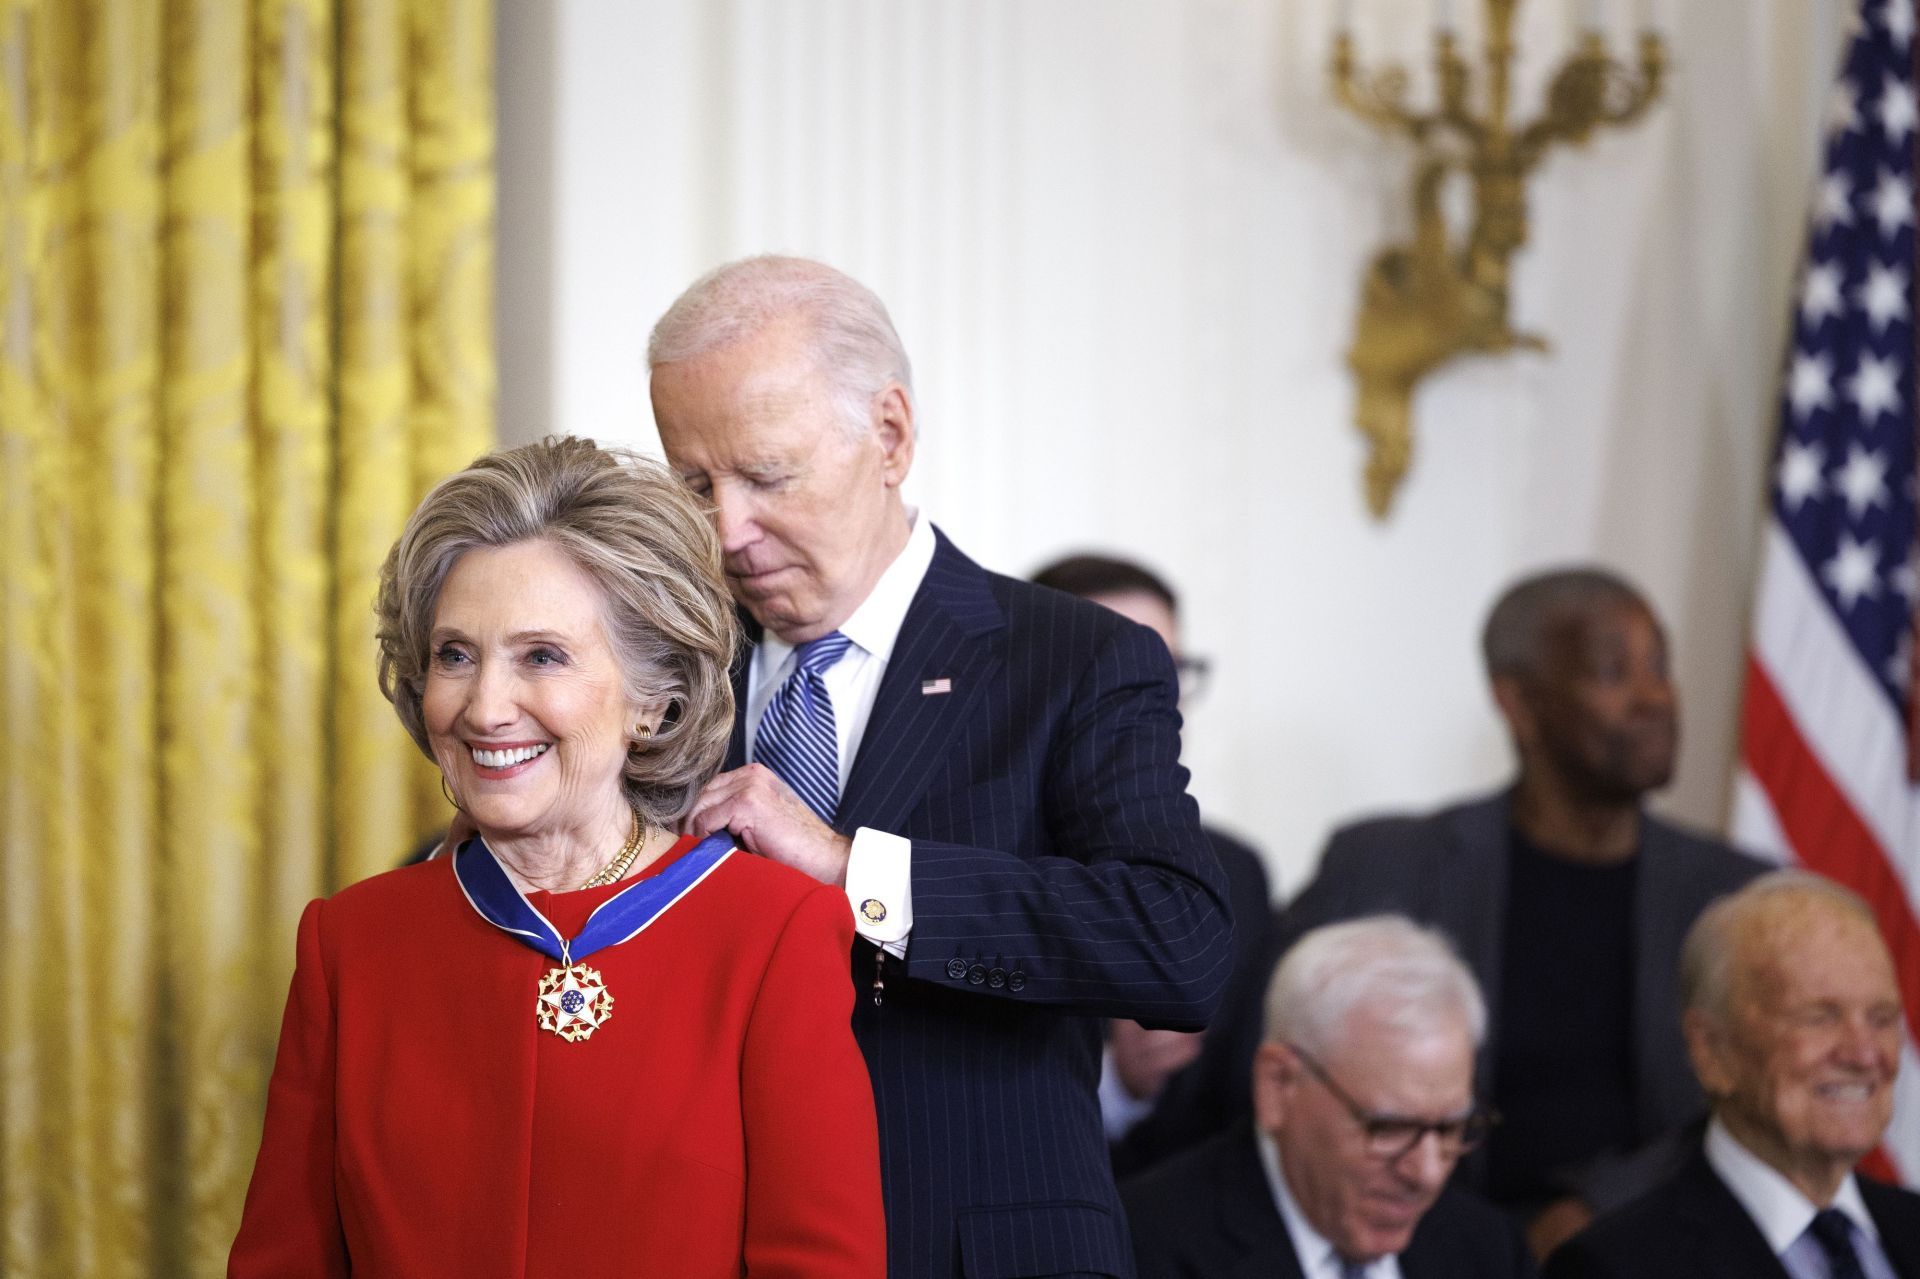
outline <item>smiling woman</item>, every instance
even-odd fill
[[[450,855],[373,878],[307,909],[268,1108],[267,1127],[229,1273],[597,1274],[601,1273],[879,1275],[884,1268],[876,1134],[866,1072],[849,1030],[851,920],[844,895],[793,870],[736,852],[725,832],[697,841],[673,831],[719,763],[731,728],[735,616],[704,510],[663,465],[561,437],[481,459],[428,495],[387,560],[379,599],[381,687],[478,832]],[[804,1098],[775,1073],[802,1054],[810,1065]]]
[[[642,820],[626,801],[620,782],[626,736],[648,741],[663,713],[655,698],[645,705],[630,695],[600,619],[600,595],[592,580],[555,546],[539,540],[463,553],[443,584],[431,640],[432,657],[421,706],[431,748],[454,798],[482,831],[507,872],[528,886],[557,890],[581,886]],[[661,850],[650,830],[640,843],[652,855]]]

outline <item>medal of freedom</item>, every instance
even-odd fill
[[[694,888],[731,855],[734,845],[724,831],[696,843],[654,876],[634,882],[595,908],[577,937],[566,939],[515,887],[491,850],[477,837],[466,840],[451,858],[454,877],[470,905],[486,922],[558,964],[538,980],[535,1005],[536,1025],[570,1043],[585,1041],[610,1019],[613,999],[600,972],[582,962],[594,952],[632,940]]]
[[[583,964],[551,968],[539,982],[535,1016],[541,1029],[552,1032],[571,1043],[587,1039],[610,1018],[613,998],[599,972]]]

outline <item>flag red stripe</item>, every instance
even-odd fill
[[[1910,1038],[1920,1041],[1920,930],[1901,883],[1876,839],[1805,742],[1764,666],[1749,654],[1743,710],[1743,761],[1772,803],[1789,844],[1804,865],[1857,891],[1871,904],[1893,957],[1907,1017]]]

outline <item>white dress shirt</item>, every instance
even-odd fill
[[[1285,1178],[1276,1144],[1268,1134],[1256,1127],[1255,1136],[1270,1191],[1293,1245],[1302,1274],[1308,1279],[1345,1279],[1355,1272],[1343,1268],[1346,1264],[1333,1245],[1308,1222],[1292,1196]],[[1377,1258],[1361,1267],[1358,1272],[1365,1279],[1403,1279],[1395,1254]]]
[[[1794,1279],[1830,1279],[1830,1269],[1818,1241],[1808,1232],[1818,1208],[1780,1172],[1745,1148],[1716,1117],[1709,1125],[1703,1149],[1708,1163],[1758,1226],[1769,1247]],[[1898,1279],[1879,1241],[1878,1233],[1853,1175],[1846,1176],[1831,1206],[1846,1215],[1853,1228],[1853,1242],[1867,1279]]]
[[[880,686],[908,610],[930,566],[936,548],[931,523],[910,508],[911,533],[906,545],[882,574],[867,597],[837,630],[852,642],[842,658],[821,675],[834,710],[840,791],[844,792]],[[859,934],[897,957],[904,956],[912,921],[910,840],[864,827],[854,833],[845,886]],[[747,758],[752,761],[761,718],[777,689],[796,668],[795,648],[768,631],[754,651],[749,668],[746,731]]]

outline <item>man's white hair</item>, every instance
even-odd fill
[[[1287,952],[1273,974],[1266,1001],[1266,1038],[1299,1046],[1317,1057],[1333,1052],[1349,1018],[1362,1008],[1395,1029],[1414,1034],[1463,1025],[1477,1048],[1484,1040],[1487,1010],[1477,983],[1443,934],[1399,915],[1383,914],[1324,926],[1307,932]]]
[[[726,263],[698,279],[671,305],[652,330],[647,355],[649,368],[689,360],[743,341],[779,322],[796,319],[804,325],[816,364],[825,375],[850,436],[858,439],[870,428],[873,399],[892,382],[912,397],[910,359],[882,302],[870,289],[828,265],[805,258],[763,255]]]
[[[1878,935],[1878,923],[1871,907],[1863,897],[1839,883],[1802,868],[1788,867],[1763,874],[1710,905],[1695,921],[1684,940],[1679,965],[1679,990],[1682,1007],[1723,1022],[1733,1012],[1733,994],[1741,979],[1742,947],[1750,935],[1778,925],[1782,912],[1814,905],[1861,920]],[[1771,947],[1760,946],[1757,953],[1768,954]],[[1750,962],[1754,956],[1751,952],[1743,957]]]

